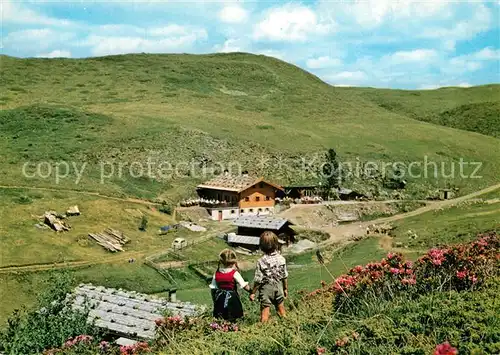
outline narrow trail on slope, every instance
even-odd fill
[[[323,246],[344,241],[353,236],[362,236],[366,234],[367,227],[374,224],[379,224],[392,222],[419,215],[424,213],[453,205],[479,196],[496,190],[500,188],[500,183],[495,185],[494,185],[463,196],[452,199],[440,201],[435,201],[415,210],[406,213],[398,214],[388,217],[384,217],[369,221],[363,222],[354,222],[350,224],[331,227],[325,226],[315,228],[329,234],[330,238],[319,245]],[[303,208],[300,205],[294,205],[288,210],[284,211],[284,213],[293,209]]]
[[[130,260],[128,259],[133,258],[139,258],[145,256],[148,252],[131,252],[124,255],[115,255],[105,258],[94,259],[90,260],[74,261],[63,262],[55,263],[33,264],[28,265],[10,266],[0,267],[0,274],[5,274],[19,272],[32,272],[41,271],[62,269],[69,268],[76,268],[81,267],[98,265],[111,263]]]
[[[122,198],[108,195],[104,195],[98,192],[88,191],[75,190],[71,189],[49,188],[45,187],[38,187],[18,185],[0,185],[0,189],[24,189],[45,191],[60,192],[66,192],[98,197],[124,202],[128,202],[149,205],[156,205],[157,203],[150,201],[140,199],[130,198]]]

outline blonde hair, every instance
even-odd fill
[[[228,267],[233,265],[237,263],[237,258],[236,254],[233,250],[229,249],[225,249],[220,252],[219,257],[219,265],[221,265],[225,267]]]
[[[279,243],[277,235],[273,232],[269,231],[266,231],[261,234],[260,239],[259,246],[262,251],[267,254],[269,254],[279,249]]]

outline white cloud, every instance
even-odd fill
[[[440,85],[434,84],[423,84],[418,87],[419,90],[434,90],[440,88]]]
[[[456,46],[456,41],[454,40],[445,40],[443,43],[443,48],[447,51],[454,51]]]
[[[492,24],[494,23],[493,16],[490,9],[483,4],[470,4],[471,8],[469,10],[473,15],[465,19],[454,21],[447,25],[433,26],[428,26],[424,28],[422,32],[417,35],[417,37],[435,39],[441,39],[445,38],[447,41],[454,40],[465,40],[473,38],[482,32],[486,31],[491,28]]]
[[[422,85],[417,88],[420,90],[433,90],[441,88],[450,87],[455,87],[468,88],[473,86],[473,85],[467,82],[460,82],[462,83],[454,84],[448,84],[444,83],[436,84],[428,84]]]
[[[63,43],[68,41],[75,37],[75,33],[57,31],[49,28],[41,28],[39,29],[33,29],[17,31],[8,33],[3,40],[3,46],[15,49],[16,51],[25,50],[32,51],[45,50],[53,45],[57,43]]]
[[[241,52],[243,51],[242,47],[237,43],[240,42],[236,39],[228,39],[221,45],[216,45],[212,48],[217,52],[227,53],[232,52]]]
[[[389,56],[392,63],[396,63],[419,62],[434,60],[438,57],[438,53],[434,50],[424,49],[418,49],[410,51],[400,51],[396,52]]]
[[[309,35],[325,35],[333,30],[333,24],[321,22],[316,13],[311,8],[301,5],[290,4],[268,10],[265,18],[254,27],[253,37],[257,40],[265,39],[273,41],[305,41]]]
[[[457,57],[449,59],[449,63],[447,66],[443,66],[443,72],[448,73],[458,73],[462,72],[467,71],[471,72],[479,70],[482,66],[481,62],[476,61],[472,61],[465,56]]]
[[[500,60],[500,49],[494,49],[491,47],[487,47],[477,52],[472,55],[476,60]]]
[[[257,54],[259,54],[267,56],[276,58],[281,60],[285,60],[285,55],[283,52],[275,50],[269,49],[264,49],[266,50],[252,51],[252,53]]]
[[[205,29],[201,28],[197,28],[186,26],[182,26],[175,24],[171,24],[166,26],[147,29],[147,34],[153,36],[195,36],[201,39],[207,39],[208,35]]]
[[[44,25],[55,26],[68,26],[76,24],[71,21],[63,19],[59,19],[41,14],[31,9],[24,4],[9,0],[2,0],[0,3],[0,10],[2,22],[4,24],[10,24],[8,23],[19,24]]]
[[[327,81],[331,82],[342,81],[351,81],[358,82],[367,79],[367,75],[362,71],[357,70],[359,71],[345,71],[326,76]]]
[[[311,69],[316,69],[332,67],[338,66],[342,65],[342,60],[338,58],[332,58],[328,56],[322,56],[315,58],[311,58],[306,61],[306,66]]]
[[[473,72],[478,70],[483,67],[483,62],[490,61],[496,61],[500,60],[500,49],[494,49],[491,47],[486,47],[479,51],[472,53],[451,58],[448,65],[444,65],[442,70],[447,73],[459,73],[465,71]]]
[[[89,35],[82,45],[91,47],[91,55],[98,56],[113,54],[121,54],[143,52],[152,53],[171,52],[189,49],[195,42],[207,39],[207,32],[203,29],[191,29],[167,26],[169,27],[157,28],[147,30],[148,33],[152,33],[152,37],[146,36],[111,36]],[[162,36],[162,34],[168,34],[168,36]]]
[[[66,50],[54,50],[48,53],[40,54],[36,57],[49,58],[61,58],[65,57],[66,58],[70,58],[71,56],[71,52]]]
[[[243,23],[247,21],[248,17],[248,13],[243,7],[235,5],[225,6],[218,14],[218,17],[222,22],[235,24],[236,23]]]
[[[342,2],[327,0],[323,0],[319,2],[319,12],[331,17],[348,26],[354,31],[359,30],[360,26],[366,29],[370,29],[384,25],[390,24],[401,23],[405,24],[409,21],[419,21],[434,17],[442,19],[449,16],[449,4],[447,0],[435,0],[431,1],[411,0],[368,0],[352,2]]]

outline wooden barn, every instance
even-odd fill
[[[227,242],[231,245],[240,245],[252,249],[258,248],[260,236],[264,231],[273,231],[283,243],[288,244],[295,242],[295,232],[291,227],[292,223],[286,219],[280,218],[276,218],[269,216],[241,216],[232,223],[237,227],[237,232],[228,234]]]
[[[206,202],[206,207],[213,220],[235,219],[244,215],[269,215],[274,213],[275,203],[277,192],[283,190],[282,187],[260,178],[251,177],[247,174],[243,174],[238,176],[234,176],[226,173],[202,184],[197,187],[198,196]]]

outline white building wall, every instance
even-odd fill
[[[275,207],[266,207],[244,208],[240,210],[238,207],[233,207],[231,208],[212,208],[208,209],[210,215],[212,220],[217,221],[219,220],[219,211],[222,211],[222,220],[229,220],[238,218],[241,215],[271,215],[275,213]]]
[[[240,215],[269,215],[274,214],[274,207],[261,207],[257,208],[245,208],[241,210],[240,211]]]
[[[239,211],[238,207],[235,207],[231,208],[224,208],[216,209],[218,208],[210,209],[208,210],[211,216],[211,220],[218,221],[219,219],[219,211],[223,212],[222,213],[222,219],[225,220],[232,219],[236,219],[239,215]]]

